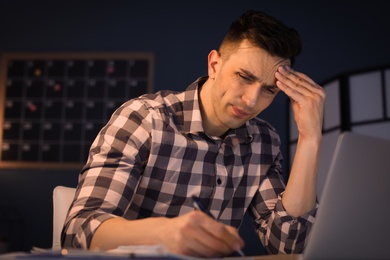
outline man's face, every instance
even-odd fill
[[[210,93],[210,97],[213,113],[210,114],[213,121],[226,131],[230,128],[234,129],[240,126],[250,119],[256,116],[271,104],[279,90],[275,84],[275,73],[278,67],[282,65],[291,65],[289,60],[271,56],[265,50],[252,46],[249,42],[244,41],[236,52],[230,55],[228,59],[222,57],[216,52],[213,54],[216,61],[214,68],[210,74],[210,66],[209,69],[209,76],[214,79]]]

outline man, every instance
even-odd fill
[[[232,24],[218,51],[213,49],[208,56],[208,76],[199,78],[183,92],[162,91],[155,94],[147,94],[124,103],[101,131],[92,145],[87,163],[81,172],[76,196],[66,221],[62,239],[64,247],[107,250],[123,245],[163,245],[174,253],[207,257],[226,256],[243,247],[244,243],[237,230],[245,213],[249,213],[262,242],[269,253],[297,253],[303,250],[305,240],[313,223],[316,209],[316,179],[325,94],[323,89],[307,76],[290,68],[301,49],[301,41],[298,32],[263,12],[248,11]],[[284,92],[291,100],[299,135],[295,158],[287,185],[282,181],[280,139],[274,128],[256,116],[270,105],[279,91]],[[196,195],[217,219],[215,220],[202,212],[194,210],[191,197]]]

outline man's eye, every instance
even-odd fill
[[[238,72],[237,75],[244,80],[250,82],[251,80],[251,78],[247,77],[242,74]]]
[[[265,92],[267,92],[269,94],[275,94],[276,92],[274,88],[270,87],[266,87],[264,88]]]

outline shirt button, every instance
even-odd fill
[[[217,178],[217,184],[220,185],[222,184],[222,180],[219,178]]]

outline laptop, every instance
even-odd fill
[[[324,185],[316,220],[301,258],[305,259],[390,259],[390,140],[386,140],[375,137],[349,132],[343,132],[339,136],[326,180]]]

